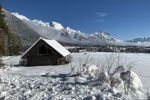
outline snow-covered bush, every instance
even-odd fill
[[[142,91],[143,93],[143,87],[142,83],[140,79],[136,73],[130,70],[131,71],[123,72],[121,73],[121,77],[122,79],[127,85],[129,89],[129,91],[134,92],[132,93],[137,93],[139,95],[143,95]]]
[[[86,64],[88,65],[84,65],[83,73],[82,74],[86,75],[91,78],[96,78],[96,75],[98,71],[98,67],[96,65],[92,65]]]
[[[144,97],[143,90],[142,82],[141,81],[137,74],[134,72],[128,67],[123,66],[123,65],[116,67],[113,66],[114,68],[111,67],[109,70],[111,69],[111,72],[107,70],[103,70],[98,67],[98,66],[90,64],[83,64],[82,67],[80,65],[80,71],[76,71],[79,72],[81,76],[80,77],[83,77],[87,79],[88,80],[84,80],[84,82],[89,82],[90,80],[90,83],[87,83],[91,86],[96,86],[104,84],[108,84],[112,89],[112,91],[115,91],[115,95],[117,93],[124,93],[124,95],[126,95],[130,94],[131,96]],[[80,79],[82,78],[78,78]]]

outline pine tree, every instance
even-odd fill
[[[18,36],[10,31],[8,27],[5,22],[4,17],[5,19],[5,15],[4,13],[1,4],[0,7],[0,55],[11,55],[18,54],[22,47],[22,44],[20,39],[19,36]]]
[[[0,39],[1,39],[0,48],[0,54],[5,54],[7,50],[5,49],[7,49],[6,46],[6,41],[7,43],[5,32],[6,34],[9,33],[5,31],[7,31],[3,18],[4,18],[4,14],[1,6],[0,4],[0,34],[1,38]]]

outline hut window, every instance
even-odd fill
[[[47,48],[47,53],[48,55],[52,54],[52,51],[51,50]]]
[[[49,48],[44,45],[42,45],[40,46],[38,52],[39,50],[39,55],[51,55],[52,53],[52,52]]]
[[[42,54],[47,54],[47,48],[43,45],[39,47],[39,52],[40,56]]]

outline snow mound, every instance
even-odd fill
[[[132,84],[134,85],[132,85],[134,88],[135,89],[138,91],[142,92],[143,90],[143,86],[141,81],[139,77],[135,72],[131,71]]]

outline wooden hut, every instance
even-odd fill
[[[39,38],[29,49],[25,51],[25,53],[21,56],[21,60],[20,64],[27,66],[31,66],[48,65],[55,65],[68,63],[70,60],[70,52],[66,49],[60,44],[55,40],[51,40],[43,38]]]

